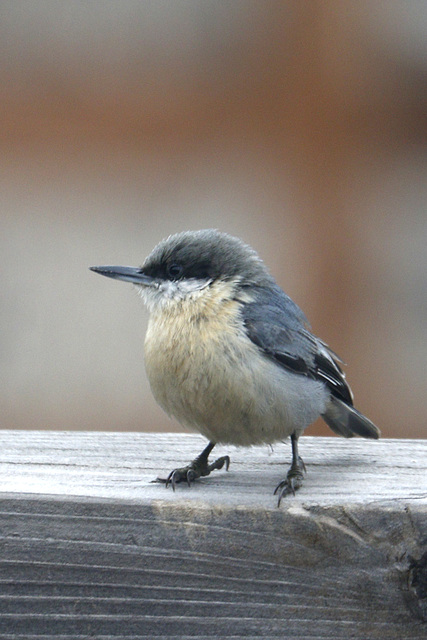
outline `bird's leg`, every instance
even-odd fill
[[[229,456],[224,456],[219,458],[211,464],[208,463],[208,458],[215,445],[215,443],[210,442],[201,453],[188,465],[182,468],[173,469],[166,479],[157,478],[157,482],[164,483],[167,488],[170,484],[175,491],[175,484],[185,480],[189,486],[196,479],[202,476],[206,476],[216,469],[220,469],[225,465],[226,470],[228,470],[230,462]]]
[[[292,455],[292,463],[285,479],[278,484],[274,492],[274,495],[278,494],[278,505],[279,507],[283,497],[291,493],[295,496],[295,491],[301,487],[306,468],[304,463],[298,452],[298,437],[295,433],[291,435]]]

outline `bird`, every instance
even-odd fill
[[[241,239],[215,229],[203,229],[173,234],[158,243],[140,267],[116,266],[93,266],[91,270],[104,276],[131,283],[136,286],[149,312],[144,348],[146,372],[154,398],[164,411],[184,426],[201,433],[209,441],[203,451],[186,466],[173,469],[168,476],[156,480],[174,488],[181,482],[191,485],[194,481],[230,464],[230,456],[223,456],[210,463],[209,456],[216,444],[246,446],[276,443],[290,439],[292,451],[291,465],[286,475],[275,487],[279,507],[283,498],[301,488],[306,468],[299,454],[299,439],[305,429],[320,416],[334,432],[347,438],[355,436],[379,439],[379,428],[353,406],[353,394],[345,378],[342,361],[328,345],[312,333],[307,318],[295,302],[281,289],[258,253]]]

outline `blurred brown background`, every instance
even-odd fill
[[[427,4],[423,1],[135,0],[77,2],[13,0],[0,3],[1,184],[0,289],[0,427],[29,429],[180,430],[152,401],[142,364],[146,313],[130,286],[100,278],[87,269],[92,264],[139,264],[159,239],[175,231],[214,226],[242,237],[259,251],[284,289],[306,312],[314,330],[348,362],[347,373],[359,407],[381,427],[384,437],[427,437],[427,346],[426,335],[427,299],[426,136]],[[309,433],[331,433],[319,423]]]

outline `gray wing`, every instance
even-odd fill
[[[268,289],[252,287],[250,293],[255,301],[241,306],[245,328],[250,339],[266,354],[281,366],[297,374],[306,376],[324,382],[329,389],[332,395],[350,405],[353,405],[353,396],[340,365],[338,356],[322,341],[316,337],[309,331],[306,317],[296,304],[277,286]]]

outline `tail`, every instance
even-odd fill
[[[348,438],[357,435],[366,438],[378,439],[380,436],[380,430],[367,418],[353,407],[334,396],[331,396],[326,411],[322,416],[327,425],[336,433]]]

